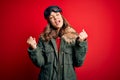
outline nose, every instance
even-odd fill
[[[57,16],[54,16],[54,20],[58,19],[57,18]]]

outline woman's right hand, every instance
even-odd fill
[[[27,43],[32,49],[36,49],[37,47],[36,39],[31,36],[27,39]]]

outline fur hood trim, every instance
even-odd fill
[[[60,37],[63,39],[68,43],[72,43],[76,41],[76,39],[78,36],[77,32],[71,27],[68,27],[66,28],[64,34]],[[44,41],[45,39],[44,35],[46,31],[47,32],[49,33],[50,31],[50,27],[48,25],[45,30],[41,35],[41,37]]]
[[[63,36],[62,34],[62,38],[68,43],[73,43],[77,40],[76,39],[78,36],[77,32],[73,29],[73,28],[69,27],[65,29],[65,32]]]

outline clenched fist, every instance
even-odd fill
[[[81,42],[87,39],[88,36],[84,29],[83,29],[81,33],[80,31],[79,38],[80,43]]]
[[[36,49],[37,47],[36,39],[31,36],[27,39],[28,46],[29,45],[32,49]]]

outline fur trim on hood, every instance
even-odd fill
[[[62,38],[68,43],[72,43],[76,41],[76,39],[78,36],[77,32],[71,27],[68,27],[66,28],[64,34],[60,37]],[[41,34],[41,37],[44,41],[45,39],[44,35],[45,33],[46,32],[50,32],[50,28],[51,27],[47,26],[45,31]]]
[[[69,27],[65,29],[65,32],[62,37],[67,43],[71,43],[75,42],[77,37],[78,37],[78,35],[74,29],[70,27]]]

